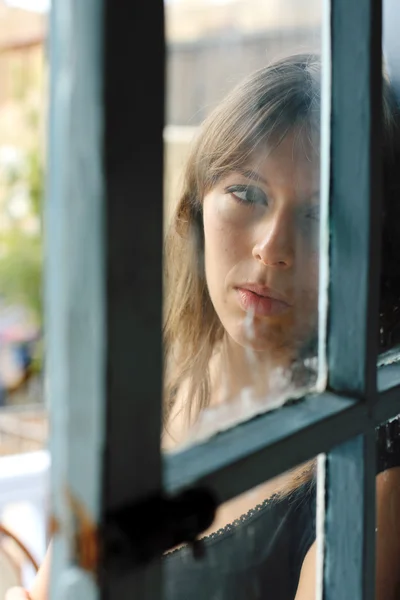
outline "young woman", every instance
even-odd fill
[[[166,351],[164,448],[169,448],[189,439],[203,409],[234,401],[245,389],[255,403],[276,396],[277,388],[309,385],[314,375],[309,362],[316,352],[318,297],[320,64],[317,56],[301,55],[287,58],[257,72],[240,84],[206,120],[189,157],[182,196],[177,206],[166,246],[165,347]],[[315,596],[315,505],[314,462],[310,462],[222,508],[205,540],[205,558],[196,562],[187,546],[165,555],[165,597],[177,600],[203,598],[239,599],[310,600]],[[396,345],[400,291],[400,259],[398,179],[399,137],[396,106],[385,80],[383,157],[385,186],[380,321],[381,349]],[[377,600],[395,600],[400,580],[400,447],[396,422],[390,424],[388,445],[385,428],[377,434],[379,462],[377,470]],[[45,598],[48,559],[32,593],[33,600]],[[23,590],[13,590],[7,600],[19,600],[26,597]]]

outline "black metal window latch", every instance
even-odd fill
[[[112,569],[123,570],[148,563],[161,556],[169,550],[182,544],[191,544],[195,558],[200,558],[204,552],[204,548],[199,537],[213,522],[218,504],[216,500],[208,490],[201,488],[195,488],[184,491],[177,495],[172,497],[161,495],[149,498],[105,515],[104,528],[102,538],[103,563],[106,569]]]

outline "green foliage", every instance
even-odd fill
[[[44,193],[44,170],[39,150],[28,152],[27,159],[27,174],[28,194],[30,201],[32,214],[36,216],[41,222],[42,214],[42,208]]]
[[[42,223],[42,213],[44,190],[44,169],[43,162],[39,148],[35,148],[24,154],[19,164],[9,167],[3,175],[3,184],[5,188],[5,197],[0,208],[2,213],[6,216],[9,224],[6,229],[0,230],[0,294],[7,302],[21,305],[27,308],[35,319],[39,326],[42,322],[42,276],[43,268]],[[13,216],[11,207],[17,193],[22,191],[27,203],[26,209],[23,216]]]
[[[7,302],[21,305],[29,309],[36,321],[41,324],[42,316],[42,243],[39,235],[28,236],[16,227],[0,237],[2,244],[2,255],[0,259],[0,293]]]

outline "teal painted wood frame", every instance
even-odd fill
[[[161,597],[160,571],[157,565],[118,577],[84,565],[79,540],[90,543],[91,536],[79,537],[89,523],[93,536],[98,532],[107,510],[161,488],[160,431],[161,361],[161,299],[163,124],[164,47],[162,3],[119,3],[97,0],[58,0],[53,3],[51,18],[51,98],[48,197],[46,212],[47,251],[46,270],[46,321],[47,325],[48,395],[52,419],[52,509],[56,528],[52,558],[51,597],[90,600],[101,597]],[[142,61],[144,23],[152,22],[152,35],[147,38],[151,51]],[[93,537],[104,560],[101,539]]]
[[[103,526],[108,527],[107,515],[123,506],[162,491],[162,468],[160,450],[161,427],[162,361],[161,326],[162,322],[163,180],[164,78],[165,59],[163,2],[117,2],[113,0],[104,0],[103,34],[105,51],[103,57],[104,155],[105,235],[106,255],[104,274],[106,290],[107,379],[106,438],[103,459]],[[114,563],[115,545],[104,546],[104,572],[102,598],[161,598],[160,566],[156,562],[147,568],[132,570],[124,575],[108,566]]]
[[[326,457],[324,600],[342,599],[373,600],[375,596],[375,438],[373,408],[379,401],[377,390],[377,361],[378,357],[382,195],[382,8],[380,0],[334,1],[331,5],[331,51],[332,73],[331,109],[330,280],[328,345],[328,387],[340,393],[350,394],[366,406],[369,419],[363,434],[333,449]]]
[[[104,247],[103,225],[104,217],[104,186],[102,162],[103,120],[102,91],[103,83],[102,62],[103,42],[101,34],[103,18],[102,2],[97,0],[58,0],[53,3],[50,23],[51,97],[47,196],[45,220],[46,264],[46,343],[47,397],[51,418],[52,500],[53,523],[57,532],[54,538],[51,584],[51,597],[93,600],[99,595],[92,576],[80,568],[76,550],[76,534],[82,531],[82,521],[78,516],[79,511],[93,527],[100,521],[104,443],[106,340],[105,324]]]
[[[161,352],[162,137],[164,101],[164,43],[162,3],[119,3],[103,0],[104,8],[94,0],[57,0],[52,15],[52,98],[49,194],[47,221],[48,239],[47,290],[48,353],[53,424],[54,504],[56,515],[65,527],[56,539],[53,584],[55,598],[60,586],[76,599],[98,594],[85,573],[74,562],[73,546],[76,523],[68,530],[72,512],[62,492],[66,483],[98,523],[108,511],[130,504],[162,490],[162,469],[168,494],[200,484],[210,488],[220,503],[321,452],[327,452],[325,598],[368,600],[373,597],[374,533],[374,481],[373,430],[378,423],[399,413],[400,367],[383,367],[376,382],[377,299],[379,275],[379,161],[376,151],[380,125],[380,6],[373,0],[334,0],[331,13],[332,73],[331,112],[323,126],[325,133],[331,128],[331,160],[328,165],[331,191],[331,274],[328,341],[329,391],[256,418],[192,449],[163,461],[160,454],[162,357]],[[145,569],[128,571],[123,577],[108,573],[102,580],[102,597],[161,598],[160,569],[157,563]],[[342,289],[352,301],[346,303]]]

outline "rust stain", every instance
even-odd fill
[[[47,529],[48,529],[48,535],[51,539],[53,536],[61,532],[61,526],[59,521],[54,515],[50,515],[50,516]]]
[[[99,558],[99,538],[97,525],[82,502],[75,497],[68,489],[66,493],[72,514],[75,520],[75,559],[78,566],[88,572],[97,575],[97,571]]]

